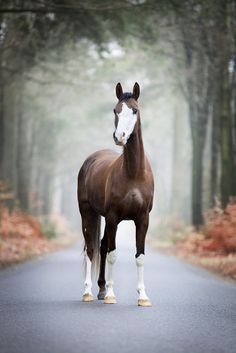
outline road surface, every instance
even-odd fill
[[[145,271],[147,292],[153,302],[153,308],[137,307],[136,277],[134,237],[123,238],[118,244],[117,259],[114,274],[116,295],[118,303],[114,305],[106,305],[97,300],[91,303],[81,303],[83,286],[81,250],[77,247],[7,269],[0,272],[0,353],[6,353],[134,353],[230,353],[236,353],[236,286],[202,270],[173,258],[161,255],[147,248]]]

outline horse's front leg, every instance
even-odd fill
[[[113,288],[114,281],[113,280],[113,270],[114,264],[116,260],[116,245],[115,241],[117,228],[117,222],[116,217],[112,216],[106,218],[105,233],[107,236],[107,244],[108,248],[107,259],[107,266],[106,287],[106,294],[104,299],[104,303],[107,304],[114,304],[116,303],[116,299]]]
[[[105,231],[104,234],[104,235],[101,241],[100,252],[100,268],[98,281],[99,291],[97,298],[100,300],[104,300],[106,294],[106,290],[105,285],[106,285],[105,276],[105,269],[107,253],[108,248],[107,241],[107,235]]]
[[[144,279],[144,262],[145,254],[144,256],[145,250],[145,239],[148,227],[149,221],[149,214],[145,214],[145,215],[140,217],[140,219],[135,222],[136,228],[136,249],[137,251],[135,256],[136,258],[136,263],[138,275],[138,282],[137,291],[139,295],[138,300],[138,305],[147,307],[152,306],[152,305],[147,295],[145,290]]]

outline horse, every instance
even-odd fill
[[[116,252],[116,232],[119,223],[124,220],[133,220],[136,227],[136,263],[138,275],[138,282],[137,289],[139,306],[152,306],[151,302],[145,291],[144,276],[145,241],[149,223],[149,215],[153,204],[154,184],[152,170],[144,151],[142,136],[140,114],[138,103],[140,92],[140,85],[136,82],[133,87],[133,92],[123,93],[123,88],[119,82],[116,86],[116,94],[118,101],[114,109],[115,127],[113,137],[115,144],[123,147],[122,155],[107,149],[98,151],[89,156],[84,162],[78,174],[78,201],[82,222],[82,230],[85,242],[84,251],[86,276],[84,285],[83,302],[89,302],[94,300],[92,289],[92,265],[96,261],[99,268],[98,284],[99,288],[97,298],[107,304],[116,304],[116,299],[113,287],[113,267],[117,257]],[[100,243],[100,232],[101,216],[105,217],[105,228],[103,237]],[[105,272],[106,261],[108,266],[106,277]]]

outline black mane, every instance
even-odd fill
[[[119,101],[127,100],[131,98],[134,98],[133,94],[129,92],[127,92],[123,93],[124,94],[120,97]]]

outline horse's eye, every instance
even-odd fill
[[[133,114],[137,114],[137,112],[138,110],[133,108]]]

